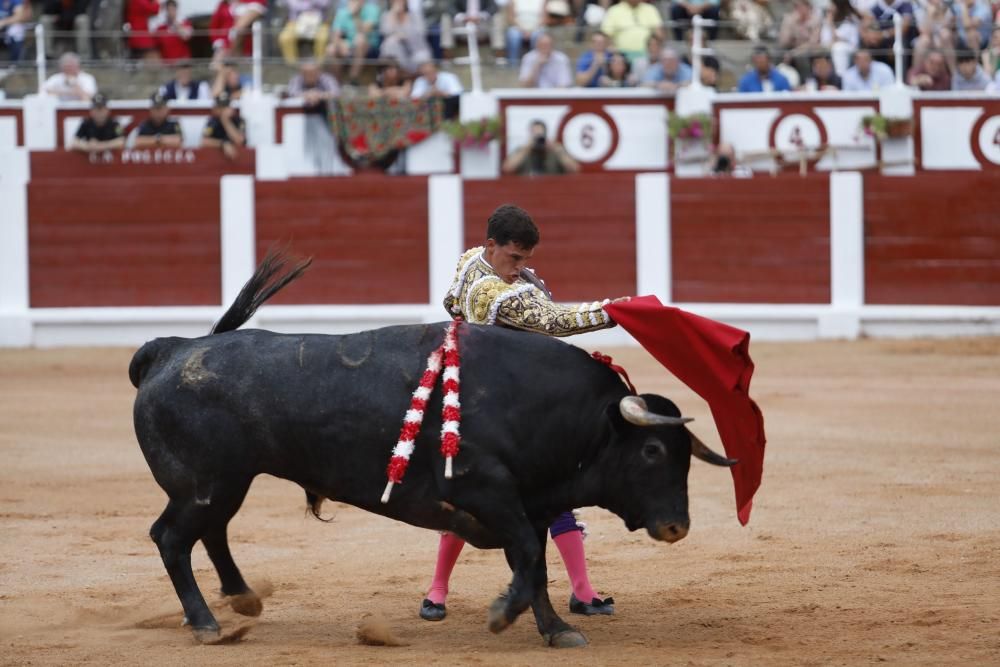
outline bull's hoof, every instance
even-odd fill
[[[548,636],[548,646],[555,648],[574,648],[587,646],[589,643],[585,636],[580,632],[576,630],[567,630]]]
[[[214,627],[210,626],[206,627],[192,628],[192,632],[195,640],[202,644],[213,644],[218,643],[222,636],[219,628],[216,624]]]
[[[261,615],[263,608],[262,602],[259,596],[251,590],[245,593],[228,597],[229,604],[233,611],[240,615],[252,617],[257,617]]]
[[[491,632],[495,634],[501,632],[511,625],[511,621],[507,620],[506,612],[508,599],[502,595],[496,599],[490,606],[488,614],[488,627]]]

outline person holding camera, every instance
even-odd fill
[[[580,171],[580,164],[570,156],[562,145],[547,138],[547,127],[541,120],[536,120],[531,123],[530,141],[506,157],[502,167],[503,173],[534,176],[554,174],[575,173]]]

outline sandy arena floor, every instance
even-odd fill
[[[499,637],[485,630],[486,607],[510,578],[501,553],[466,550],[453,578],[448,620],[432,625],[415,616],[433,566],[438,535],[329,503],[335,521],[324,525],[307,516],[299,487],[271,478],[259,478],[230,528],[234,556],[251,584],[267,596],[263,614],[240,644],[199,646],[180,624],[180,608],[147,530],[166,502],[150,475],[131,432],[133,390],[125,373],[132,350],[0,351],[0,664],[284,665],[305,664],[632,664],[659,665],[1000,664],[1000,339],[752,345],[757,368],[753,391],[765,414],[769,439],[764,481],[749,528],[737,524],[728,473],[694,461],[690,482],[692,531],[675,546],[654,542],[603,511],[588,510],[591,575],[598,588],[618,601],[614,618],[571,618],[592,640],[588,649],[561,652],[543,647],[529,614]],[[709,443],[718,443],[705,406],[639,351],[619,350],[615,355],[643,391],[658,391],[675,398]],[[385,621],[404,647],[361,646],[354,631],[368,612]],[[565,609],[569,592],[564,572],[550,549],[550,590],[558,609]],[[200,544],[195,551],[196,571],[207,598],[219,585]],[[225,608],[218,613],[224,627],[244,620]]]

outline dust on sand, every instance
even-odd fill
[[[590,638],[590,648],[562,651],[544,648],[529,612],[501,636],[486,632],[486,608],[510,578],[501,553],[466,550],[454,574],[447,621],[427,624],[416,613],[433,569],[437,535],[329,502],[332,524],[320,524],[305,513],[301,489],[272,478],[259,478],[229,530],[235,559],[265,602],[257,620],[236,615],[225,600],[214,601],[225,636],[245,635],[231,646],[199,646],[181,623],[180,607],[147,530],[166,502],[142,458],[131,429],[132,389],[125,374],[131,350],[0,351],[0,664],[377,664],[392,661],[451,664],[767,664],[1000,664],[1000,339],[767,344],[752,346],[758,369],[752,388],[766,416],[769,439],[764,481],[749,528],[735,521],[731,483],[726,472],[694,461],[690,479],[692,530],[687,539],[670,546],[625,531],[620,520],[600,510],[586,510],[592,536],[587,541],[592,578],[602,595],[614,594],[617,614],[609,618],[568,618]],[[611,351],[642,390],[674,397],[705,441],[717,444],[707,408],[639,350]],[[404,636],[409,645],[386,650],[357,644],[356,624],[368,612]],[[550,548],[550,592],[557,609],[565,610],[569,593],[564,571]],[[219,584],[204,551],[197,546],[193,561],[203,592],[211,599]]]

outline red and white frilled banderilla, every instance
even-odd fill
[[[443,373],[442,387],[444,394],[442,406],[441,452],[445,459],[445,479],[452,479],[453,458],[457,455],[460,443],[460,421],[461,417],[459,396],[460,358],[457,331],[461,322],[460,318],[452,321],[447,328],[443,343],[428,356],[426,368],[418,385],[412,395],[410,405],[405,414],[402,428],[387,468],[388,481],[381,499],[382,504],[388,503],[393,486],[402,481],[422,425],[428,402],[438,378]]]

